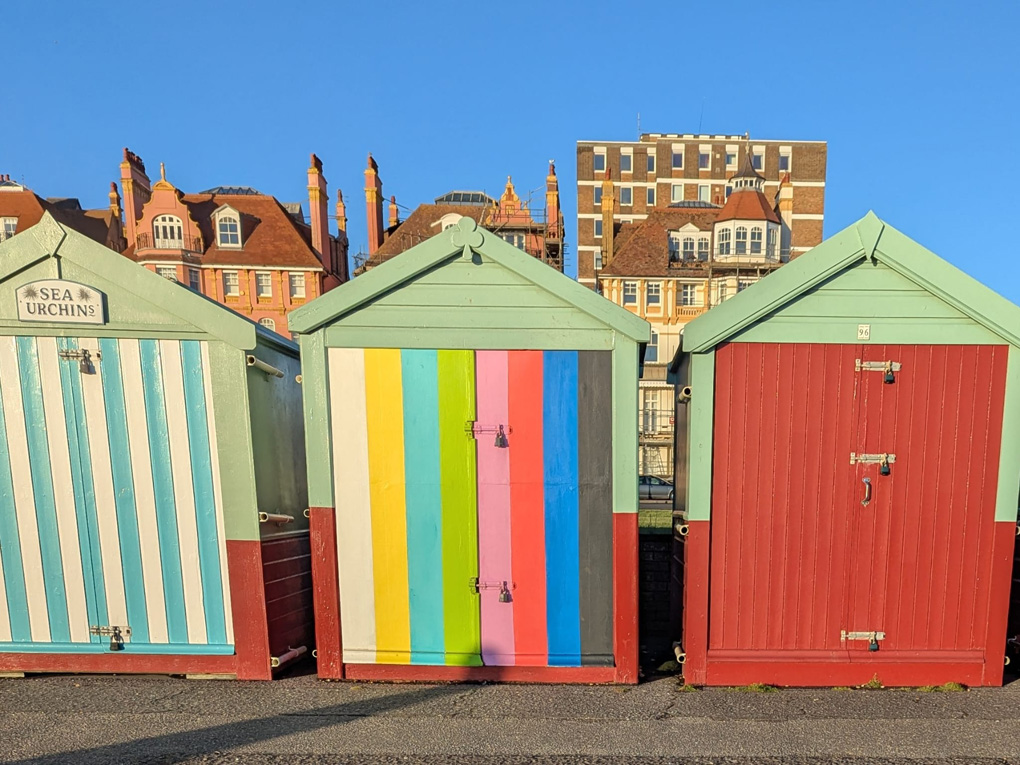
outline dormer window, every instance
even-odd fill
[[[684,261],[693,260],[695,255],[695,239],[692,237],[684,237],[682,245],[682,256]]]
[[[18,217],[4,217],[0,219],[0,241],[3,241],[14,236],[16,234]]]
[[[153,238],[155,247],[161,249],[180,249],[184,248],[183,239],[183,227],[180,219],[172,215],[160,215],[153,220]]]
[[[444,231],[456,225],[462,217],[461,215],[454,213],[449,213],[441,217],[439,224],[440,230]]]
[[[738,226],[736,229],[735,242],[735,253],[739,255],[747,253],[747,247],[748,231],[746,227],[742,226]]]
[[[219,216],[217,223],[217,242],[219,247],[240,247],[240,227],[238,218],[232,214],[223,214]]]
[[[681,255],[681,236],[676,232],[670,232],[668,241],[669,255],[669,263],[679,262]]]
[[[724,228],[719,231],[719,238],[718,249],[719,255],[729,255],[731,250],[731,230],[728,228]]]

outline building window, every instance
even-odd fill
[[[525,238],[523,233],[503,233],[499,236],[506,242],[519,249],[524,250],[525,248]]]
[[[646,285],[646,305],[657,305],[661,304],[661,283],[655,282],[651,282]]]
[[[718,286],[718,299],[719,303],[724,302],[728,297],[728,285],[725,283],[720,283]]]
[[[224,295],[237,297],[239,294],[239,279],[238,272],[234,271],[223,271],[223,279]]]
[[[779,171],[783,172],[787,172],[790,170],[791,162],[791,151],[788,149],[781,149],[779,157]]]
[[[750,281],[738,281],[737,288],[738,293],[742,291],[751,286],[752,282]]]
[[[735,231],[735,254],[747,254],[747,236],[748,232],[746,227],[738,226]]]
[[[182,223],[180,219],[171,215],[160,215],[155,218],[153,224],[153,231],[154,247],[165,249],[183,249],[183,236]]]
[[[685,261],[694,259],[695,249],[695,239],[692,237],[684,237],[682,244],[682,256]]]
[[[633,158],[631,153],[626,152],[622,152],[620,156],[620,172],[632,172],[632,162]]]
[[[595,251],[594,256],[594,269],[596,272],[602,270],[603,266],[603,260],[601,248],[600,248]]]
[[[624,282],[623,287],[623,305],[637,305],[637,282]]]
[[[304,299],[306,295],[305,274],[293,272],[289,276],[289,286],[290,296],[292,300],[297,299]]]
[[[606,165],[606,156],[604,152],[596,151],[593,158],[593,166],[595,172],[601,172],[605,171]]]
[[[0,241],[3,241],[14,236],[16,232],[18,218],[14,217],[5,217],[0,220]]]
[[[680,261],[681,245],[681,238],[679,234],[675,232],[670,232],[669,235],[668,245],[669,251],[669,262],[672,263]]]
[[[725,188],[725,196],[727,200],[730,196],[732,192],[732,186],[728,184]]]
[[[156,273],[160,276],[171,281],[177,281],[177,275],[176,268],[171,266],[156,266]]]
[[[762,170],[764,163],[764,150],[758,150],[756,149],[752,156],[752,165],[755,170]]]
[[[776,254],[775,250],[776,246],[776,228],[769,228],[767,237],[768,241],[767,246],[767,255],[774,258]]]
[[[684,306],[692,306],[696,305],[696,286],[692,284],[681,284],[678,296],[679,305]]]
[[[190,288],[197,292],[201,292],[200,272],[196,269],[189,269],[189,284]]]
[[[711,163],[711,155],[709,151],[701,151],[699,154],[699,169],[710,169]]]
[[[633,192],[632,187],[624,186],[620,190],[620,202],[621,206],[631,206],[633,203]]]
[[[759,227],[752,227],[750,234],[750,252],[753,254],[761,254],[762,250],[762,229]]]
[[[269,272],[256,272],[256,295],[258,299],[272,298],[272,274]]]
[[[719,231],[719,241],[718,245],[719,251],[719,255],[729,255],[731,250],[731,230],[727,228]]]
[[[650,151],[647,155],[646,162],[646,169],[648,173],[654,173],[656,168],[656,157],[654,152]]]
[[[239,222],[237,218],[231,215],[222,215],[218,218],[217,229],[218,245],[221,247],[240,247]]]
[[[650,335],[650,340],[646,347],[644,361],[650,363],[654,363],[658,362],[658,341],[659,337],[658,333],[652,331]],[[655,411],[654,407],[651,411]]]
[[[594,237],[601,237],[603,232],[602,231],[602,226],[603,222],[600,218],[594,219]]]
[[[683,201],[683,184],[673,184],[671,188],[671,201],[674,203]]]
[[[654,207],[656,198],[656,191],[654,186],[646,188],[646,202],[648,207]]]
[[[594,204],[597,206],[601,204],[602,198],[602,191],[601,187],[596,186],[594,189]]]
[[[683,169],[683,160],[684,156],[682,151],[673,150],[675,151],[672,154],[672,169]]]
[[[274,320],[270,318],[261,318],[258,323],[265,328],[271,331],[275,332],[276,328],[276,324]]]
[[[710,186],[702,184],[698,188],[698,197],[699,201],[704,202],[710,202]]]
[[[732,151],[728,150],[725,156],[725,160],[727,169],[735,169],[737,165],[737,155],[736,151]]]
[[[698,237],[697,246],[698,261],[707,261],[709,252],[709,237]]]

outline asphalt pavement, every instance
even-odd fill
[[[707,765],[850,763],[874,762],[886,765],[1020,763],[1020,685],[953,692],[924,692],[913,690],[704,690],[683,692],[675,678],[665,677],[630,687],[490,685],[392,685],[324,682],[306,675],[264,683],[189,680],[163,677],[41,676],[0,680],[0,761],[10,763],[216,764],[287,765],[330,763],[419,763],[564,765],[568,763],[655,765],[668,762]]]

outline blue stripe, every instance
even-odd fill
[[[166,408],[159,346],[157,340],[140,340],[139,344],[151,466],[155,498],[157,526],[169,638],[171,643],[188,643],[188,636],[175,500],[172,476]]]
[[[401,371],[403,382],[403,406],[407,541],[411,650],[411,664],[445,664],[442,533],[442,506],[440,480],[438,358],[436,350],[401,350]]]
[[[129,441],[118,340],[105,338],[98,341],[103,360],[97,366],[101,369],[118,528],[121,559],[128,617],[132,630],[131,641],[137,643],[149,643],[147,606],[146,602]]]
[[[7,604],[13,641],[31,641],[31,632],[15,501],[6,424],[3,408],[2,388],[0,388],[0,545],[2,549],[3,569]]]
[[[48,445],[48,436],[38,363],[38,350],[33,337],[18,337],[17,342],[24,412],[41,555],[51,642],[70,642],[70,634],[53,487]]]
[[[134,642],[132,635],[132,641],[124,643],[122,654],[160,655],[230,655],[235,652],[234,645],[174,644],[141,644]],[[0,643],[0,653],[69,654],[109,654],[109,637],[97,643],[36,643],[32,644],[12,643]]]
[[[181,348],[185,399],[198,536],[199,560],[202,583],[207,642],[214,644],[226,643],[226,628],[217,525],[217,519],[212,470],[212,458],[209,437],[201,348],[199,341],[181,341]]]
[[[580,622],[579,523],[578,472],[577,351],[546,351],[544,355],[543,408],[543,431],[545,498],[547,600],[548,657],[550,666],[579,666],[581,647]]]
[[[109,624],[96,512],[91,467],[90,454],[79,370],[75,363],[62,361],[59,365],[66,431],[70,460],[80,554],[83,570],[87,612],[92,624]],[[75,350],[78,344],[75,340],[63,338],[58,340],[58,349],[63,350]],[[91,642],[100,643],[100,637],[93,637]]]

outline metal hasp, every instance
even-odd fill
[[[110,636],[110,642],[109,650],[114,651],[120,651],[124,650],[124,637],[130,637],[131,633],[130,627],[92,625],[89,629],[90,635],[103,636]]]
[[[86,348],[81,350],[62,350],[58,352],[59,359],[67,361],[78,361],[81,374],[95,374],[96,370],[93,361],[101,361],[101,352],[96,351],[94,355]]]
[[[868,651],[873,652],[880,650],[878,641],[884,640],[886,636],[883,631],[874,631],[868,632],[864,631],[850,632],[843,630],[841,632],[841,641],[844,642],[851,640],[864,640],[868,641]]]
[[[506,580],[493,582],[488,582],[480,581],[478,577],[471,577],[469,581],[469,586],[474,592],[479,593],[484,589],[499,589],[499,595],[498,599],[500,603],[512,603],[511,586]]]
[[[851,451],[850,458],[850,464],[880,464],[880,475],[890,475],[891,472],[890,465],[896,462],[896,455],[892,453],[872,454],[858,454]]]
[[[891,384],[895,382],[895,372],[900,371],[902,367],[901,363],[893,361],[863,361],[860,359],[856,359],[855,364],[855,369],[857,372],[866,371],[876,371],[884,373],[884,383]]]

